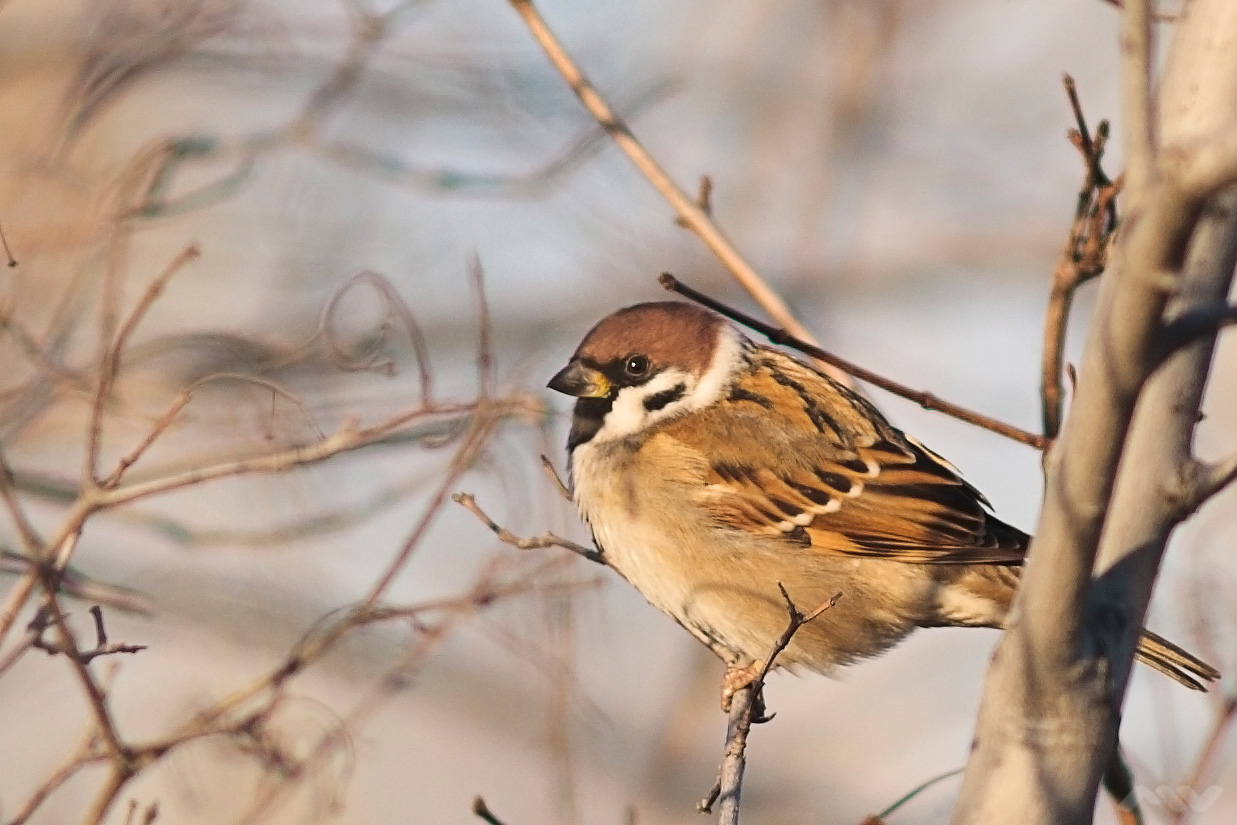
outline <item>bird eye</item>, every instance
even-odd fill
[[[626,360],[624,366],[624,370],[629,377],[636,378],[643,376],[649,368],[649,361],[647,357],[642,355],[631,355]]]

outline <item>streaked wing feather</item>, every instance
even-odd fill
[[[848,415],[833,414],[834,429],[804,427],[807,417],[794,409],[795,397],[774,399],[773,409],[792,409],[783,421],[769,421],[769,406],[730,404],[714,412],[710,430],[725,433],[726,444],[699,448],[710,460],[705,504],[723,525],[774,535],[802,544],[805,530],[815,550],[917,563],[1022,563],[1027,536],[990,515],[987,501],[947,462],[886,423],[869,405],[805,366],[795,363],[792,377],[775,383],[803,396],[803,407],[823,407],[822,398],[833,395],[829,413],[838,413],[840,401]],[[757,373],[752,385],[766,395],[775,391]],[[775,425],[784,442],[771,445],[768,432]],[[693,432],[685,429],[674,436],[690,440]]]

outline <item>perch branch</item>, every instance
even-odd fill
[[[934,410],[1038,449],[1044,449],[1050,442],[1046,438],[946,401],[930,393],[912,389],[841,358],[797,337],[786,330],[765,323],[689,287],[668,273],[663,273],[658,280],[663,286],[762,334],[774,343],[790,347],[835,367],[843,372],[894,394],[912,401],[929,410]]]
[[[754,679],[746,686],[735,692],[729,715],[725,748],[716,783],[709,793],[698,803],[697,808],[701,813],[709,813],[715,803],[720,802],[718,825],[738,825],[746,742],[752,725],[770,719],[765,716],[762,693],[765,679],[783,650],[788,646],[799,629],[833,607],[842,594],[838,593],[808,614],[804,614],[798,609],[783,585],[779,581],[778,586],[787,608],[788,616],[787,626],[764,660]]]

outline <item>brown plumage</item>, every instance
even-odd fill
[[[578,397],[569,444],[574,498],[609,563],[649,599],[713,649],[735,673],[763,659],[787,623],[779,584],[806,610],[842,593],[837,605],[800,630],[778,662],[825,670],[882,652],[919,626],[1002,626],[1013,598],[1029,537],[993,516],[986,500],[943,459],[888,423],[870,403],[814,368],[774,349],[756,345],[714,314],[685,303],[654,303],[624,309],[598,323],[550,387]],[[1212,667],[1149,632],[1138,646],[1139,659],[1193,689],[1219,676]]]

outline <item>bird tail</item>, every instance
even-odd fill
[[[1208,690],[1205,683],[1216,681],[1221,675],[1218,670],[1169,641],[1149,631],[1144,630],[1136,652],[1137,659],[1191,689],[1202,691]]]

